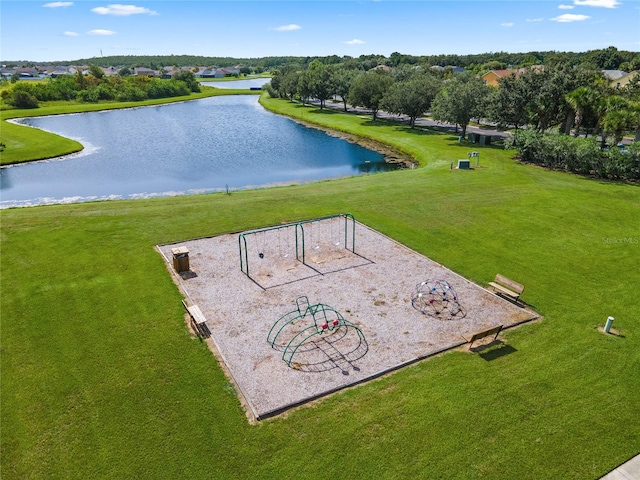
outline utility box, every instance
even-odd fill
[[[479,144],[482,145],[490,145],[491,143],[491,136],[489,135],[479,135]]]
[[[468,141],[472,143],[476,143],[477,141],[477,134],[473,133],[468,133],[467,136]]]
[[[171,249],[173,256],[173,264],[174,270],[178,273],[189,271],[189,250],[185,247],[177,247]]]
[[[470,161],[468,160],[467,160],[462,159],[458,160],[458,169],[470,169]]]

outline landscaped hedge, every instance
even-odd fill
[[[591,175],[601,178],[620,180],[640,180],[640,145],[636,142],[622,148],[615,147],[604,150],[600,148],[600,143],[594,138],[573,137],[568,135],[541,133],[533,131],[519,131],[510,142],[507,142],[507,148],[517,148],[519,159],[524,162],[586,175]]]

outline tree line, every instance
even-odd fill
[[[341,64],[326,65],[316,59],[305,69],[297,65],[285,66],[272,72],[272,81],[265,87],[271,96],[306,102],[312,99],[319,101],[321,110],[328,99],[335,97],[341,101],[346,112],[348,104],[369,109],[375,121],[379,110],[409,117],[410,126],[415,126],[415,120],[429,112],[434,119],[458,125],[465,137],[467,127],[472,119],[487,119],[494,122],[501,128],[532,129],[542,132],[555,128],[566,134],[598,135],[604,133],[618,143],[625,132],[637,131],[640,123],[640,75],[622,88],[612,88],[601,70],[587,64],[577,65],[533,66],[501,78],[496,88],[486,85],[480,77],[470,72],[456,74],[417,67],[377,68],[366,71]]]
[[[148,99],[167,98],[188,95],[192,92],[200,92],[200,85],[193,72],[185,71],[176,72],[171,79],[163,79],[140,76],[126,76],[116,75],[107,77],[99,66],[91,65],[86,76],[80,71],[70,77],[66,75],[50,79],[46,82],[18,82],[13,84],[11,88],[2,91],[1,98],[8,105],[15,108],[37,108],[40,102],[47,101],[70,100],[89,103],[96,103],[100,101],[140,101]]]
[[[500,128],[514,130],[516,139],[523,130],[536,133],[513,143],[521,152],[529,161],[579,172],[587,170],[610,177],[638,178],[638,147],[615,152],[616,169],[609,169],[611,162],[605,162],[603,167],[591,168],[604,158],[614,157],[613,149],[607,149],[607,140],[616,146],[628,132],[640,137],[640,74],[622,88],[613,88],[602,71],[591,64],[531,66],[501,78],[496,87],[486,85],[480,77],[472,72],[456,73],[403,65],[393,68],[375,68],[367,71],[343,64],[324,64],[316,59],[306,68],[296,65],[285,66],[272,72],[272,80],[265,87],[270,96],[308,103],[315,100],[323,110],[327,100],[334,98],[342,103],[343,110],[347,111],[350,106],[367,108],[375,121],[380,110],[393,114],[406,116],[412,129],[419,117],[428,114],[435,120],[453,124],[461,130],[461,138],[465,138],[467,127],[473,119],[492,121]],[[557,140],[553,156],[570,158],[566,162],[552,161],[538,153],[551,145],[543,135],[552,133],[556,135],[580,137],[576,141],[599,145],[583,149],[585,154],[579,161],[567,153],[576,144]],[[599,153],[592,158],[596,149]]]
[[[618,69],[629,71],[640,69],[640,53],[621,50],[611,46],[607,48],[582,52],[536,51],[522,53],[495,52],[467,55],[450,54],[430,55],[411,55],[394,52],[388,57],[376,54],[362,55],[358,57],[332,55],[328,56],[277,56],[246,58],[182,55],[137,56],[133,55],[113,56],[105,56],[53,62],[47,62],[52,65],[96,65],[102,67],[144,67],[158,70],[167,66],[185,67],[192,66],[224,67],[242,65],[244,69],[241,73],[260,73],[291,64],[296,64],[306,67],[316,60],[326,65],[339,64],[355,65],[366,70],[382,65],[397,67],[404,65],[419,65],[425,67],[437,65],[442,66],[452,65],[459,66],[479,74],[490,70],[543,64],[547,65],[566,64],[574,66],[580,64],[588,63],[599,69]],[[27,61],[2,61],[8,66],[37,66],[39,62]]]

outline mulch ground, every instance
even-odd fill
[[[304,225],[304,265],[302,259],[301,231],[298,227],[298,252],[296,260],[296,226],[249,235],[230,234],[158,246],[174,279],[190,304],[197,304],[207,319],[211,347],[236,386],[251,418],[260,419],[280,413],[292,407],[466,343],[463,337],[496,325],[513,326],[539,317],[536,313],[507,301],[380,233],[356,222],[354,239],[349,226],[345,237],[344,222],[332,219]],[[427,281],[445,281],[455,290],[460,309],[450,308],[455,302],[434,297],[437,305],[423,313],[412,305],[411,298],[418,284]],[[189,250],[189,271],[178,274],[174,271],[172,248],[185,247]],[[302,299],[299,316],[296,300],[305,296],[311,305],[323,304],[324,309],[312,309],[302,318],[306,305]]]

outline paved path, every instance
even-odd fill
[[[421,127],[427,127],[436,128],[443,131],[450,131],[452,135],[460,135],[462,130],[458,129],[458,133],[455,132],[457,126],[443,122],[438,122],[430,118],[425,117],[421,117],[416,119],[415,125]],[[506,138],[510,133],[484,124],[482,127],[471,125],[467,126],[467,133],[479,133],[497,138]],[[409,124],[409,117],[402,115],[391,114],[381,110],[377,114],[378,118],[402,122]],[[372,116],[371,111],[362,107],[355,107],[348,104],[347,106],[348,110],[347,113],[356,113],[360,115]],[[335,110],[344,111],[344,106],[342,102],[336,102],[329,100],[325,102],[325,108],[330,108]],[[308,103],[319,106],[320,101],[313,100],[306,102]]]
[[[640,454],[634,457],[610,472],[601,478],[600,480],[640,480]]]

